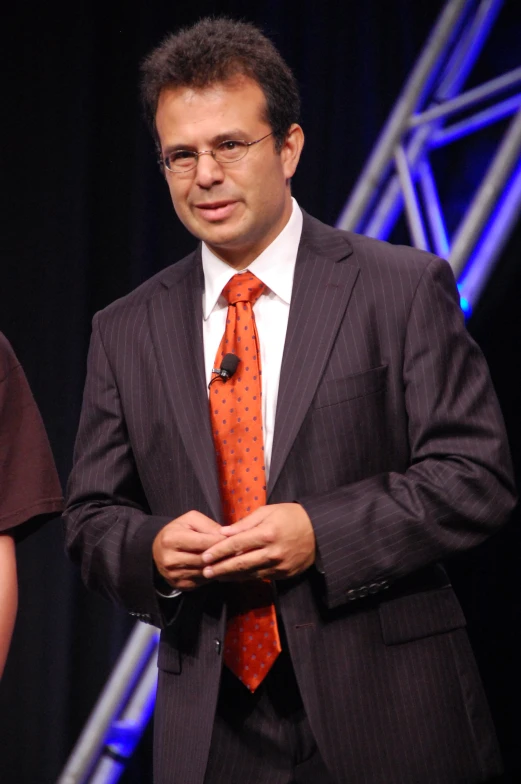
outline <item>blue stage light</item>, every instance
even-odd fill
[[[467,298],[460,293],[460,306],[464,314],[466,319],[469,318],[472,313],[472,307],[470,303]],[[458,284],[458,291],[462,292],[461,291],[461,284]]]

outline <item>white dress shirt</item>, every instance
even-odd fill
[[[266,475],[266,481],[269,475],[280,373],[289,313],[296,259],[302,230],[302,212],[293,198],[293,210],[288,223],[272,243],[246,268],[268,287],[253,306],[261,350],[262,382],[262,412]],[[206,378],[209,385],[216,356],[225,328],[228,303],[220,293],[237,271],[217,257],[203,242],[202,249],[202,261],[205,283],[203,298],[203,336]]]

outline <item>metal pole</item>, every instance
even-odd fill
[[[395,162],[403,193],[405,202],[406,214],[409,227],[415,246],[423,250],[428,250],[428,244],[424,228],[419,205],[415,191],[412,177],[403,147],[400,145],[396,148],[395,155]]]
[[[521,105],[521,94],[514,96],[488,108],[462,121],[448,126],[435,132],[430,141],[430,145],[431,149],[441,147],[475,131],[500,120],[509,115],[514,113]]]
[[[453,113],[469,107],[486,99],[490,98],[507,89],[518,86],[521,82],[521,67],[520,67],[490,81],[468,91],[442,104],[431,108],[419,114],[413,115],[408,123],[408,127],[412,128],[443,117],[447,117]]]
[[[368,236],[386,239],[396,221],[397,215],[402,205],[402,193],[399,177],[395,173],[390,179],[375,207],[364,232]],[[431,133],[430,127],[425,125],[419,128],[413,135],[412,139],[407,148],[406,154],[410,165],[415,167],[423,154]]]
[[[434,94],[434,101],[444,100],[459,92],[466,80],[484,44],[486,38],[496,18],[504,0],[481,0],[478,5],[471,20],[466,23],[459,40],[448,61],[446,69]]]
[[[461,283],[461,295],[465,297],[473,308],[476,305],[496,261],[509,237],[513,226],[520,220],[521,206],[521,163],[520,163],[505,192],[492,222],[489,226],[480,242],[478,250],[472,258],[472,263],[468,272],[466,272]]]
[[[450,262],[456,277],[461,274],[469,256],[469,252],[474,248],[508,178],[519,159],[521,148],[521,109],[515,117],[510,126],[483,181],[475,195],[472,203],[454,239],[450,256]]]
[[[113,784],[118,781],[125,767],[126,763],[133,753],[153,710],[157,683],[157,665],[155,655],[149,662],[145,671],[141,676],[139,682],[120,719],[112,724],[111,730],[114,737],[109,738],[94,772],[90,779],[88,784]]]
[[[418,167],[418,175],[419,181],[423,194],[423,199],[433,241],[434,249],[437,255],[446,258],[449,252],[449,242],[435,182],[429,163],[425,157],[420,163]]]
[[[57,784],[82,784],[91,770],[103,746],[107,732],[113,720],[120,712],[143,666],[143,659],[147,660],[156,649],[158,640],[158,630],[153,627],[137,622],[111,676],[100,697],[59,779]]]

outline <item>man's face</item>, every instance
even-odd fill
[[[303,133],[298,125],[292,125],[280,153],[276,151],[273,135],[250,147],[245,157],[233,163],[220,164],[210,155],[200,155],[196,168],[188,172],[174,173],[164,170],[176,214],[187,229],[203,241],[222,259],[237,269],[245,267],[271,243],[286,224],[291,214],[291,199],[289,182],[297,166],[303,142]],[[156,125],[163,157],[174,149],[209,150],[224,140],[254,141],[270,133],[271,129],[264,118],[265,100],[262,90],[256,82],[245,76],[239,77],[201,89],[185,88],[166,88],[161,92],[156,113]]]

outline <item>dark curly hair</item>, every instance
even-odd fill
[[[204,18],[192,26],[169,35],[144,61],[141,67],[142,75],[141,94],[147,121],[157,142],[155,118],[160,91],[166,87],[182,87],[203,88],[216,83],[225,81],[239,74],[246,75],[258,83],[266,99],[266,109],[265,118],[272,130],[277,150],[281,147],[291,125],[299,121],[300,99],[295,77],[271,41],[254,25],[225,18]]]

